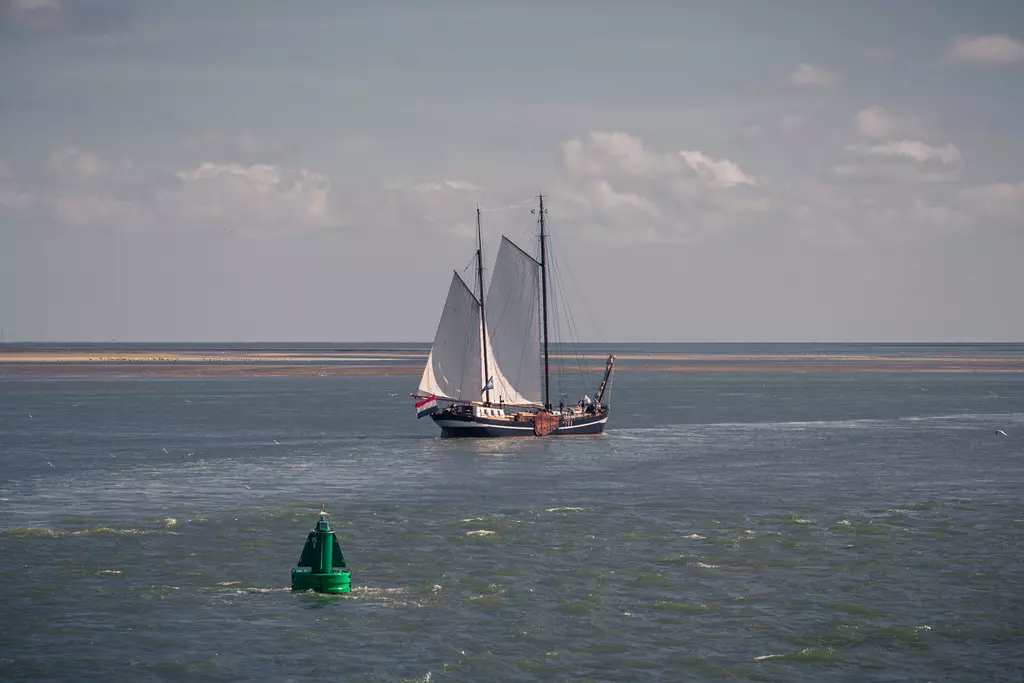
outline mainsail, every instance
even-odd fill
[[[497,256],[486,298],[488,362],[494,379],[494,389],[491,395],[492,402],[519,405],[541,405],[540,329],[539,324],[540,264],[509,240],[503,237]]]
[[[482,383],[480,303],[476,297],[456,272],[453,277],[433,343],[418,390],[420,395],[429,395],[461,401],[479,401]]]

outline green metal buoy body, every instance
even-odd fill
[[[298,563],[298,567],[292,569],[292,590],[300,591],[311,590],[322,593],[348,593],[351,589],[350,584],[351,578],[334,531],[330,528],[329,515],[323,506],[316,526],[308,535]]]

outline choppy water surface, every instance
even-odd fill
[[[429,420],[414,420],[407,377],[320,377],[249,379],[3,380],[0,389],[0,678],[33,680],[516,681],[583,679],[628,681],[1019,680],[1024,666],[1024,505],[1024,377],[1012,374],[623,373],[616,380],[611,428],[603,438],[441,441]],[[347,598],[290,593],[289,574],[322,502],[332,511],[357,589]]]

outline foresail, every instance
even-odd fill
[[[494,378],[494,389],[491,393],[492,402],[502,401],[507,404],[541,404],[540,330],[539,325],[540,270],[538,262],[503,236],[497,255],[486,299],[488,351],[489,369]]]
[[[431,350],[418,389],[418,394],[465,401],[479,401],[482,387],[480,306],[478,300],[456,272],[453,277]]]

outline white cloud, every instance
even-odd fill
[[[638,177],[658,177],[678,169],[678,162],[669,155],[654,153],[646,150],[640,138],[621,132],[592,131],[586,138],[574,138],[562,144],[564,169],[573,177],[601,177],[611,174]]]
[[[48,172],[63,179],[84,180],[89,179],[110,180],[112,176],[122,179],[133,172],[131,161],[123,160],[116,161],[102,158],[95,154],[74,146],[62,148],[51,153],[46,162],[46,167]]]
[[[12,20],[30,28],[49,28],[57,25],[64,14],[64,8],[59,0],[8,0],[9,15]],[[4,17],[4,7],[0,4],[0,22]]]
[[[1005,182],[967,188],[960,193],[961,200],[968,206],[990,217],[1007,218],[1019,221],[1024,220],[1024,182],[1014,183]]]
[[[838,74],[830,70],[807,63],[801,63],[788,75],[787,80],[790,85],[798,87],[822,88],[834,86],[838,81]]]
[[[860,110],[855,117],[855,126],[859,135],[868,138],[884,138],[895,132],[896,123],[890,114],[880,105],[873,105]]]
[[[935,145],[913,139],[875,140],[846,148],[846,157],[833,170],[834,181],[761,182],[734,160],[695,149],[672,150],[648,147],[641,138],[622,132],[595,131],[564,142],[559,172],[542,182],[552,198],[552,217],[582,238],[619,243],[712,241],[734,231],[776,230],[841,244],[874,239],[918,239],[971,224],[975,216],[1024,214],[1024,185],[995,185],[966,191],[950,204],[948,187],[927,184],[954,180],[962,169],[961,153],[950,143]],[[518,204],[523,197],[493,194],[480,182],[459,177],[386,184],[369,179],[358,186],[337,187],[325,176],[310,170],[269,163],[201,163],[177,169],[101,156],[72,146],[54,152],[44,164],[44,182],[27,188],[14,184],[12,171],[0,165],[0,206],[9,211],[17,204],[69,226],[126,230],[211,230],[259,236],[275,236],[351,223],[344,216],[359,216],[359,224],[369,230],[424,230],[470,240],[475,231],[475,205],[479,202],[484,208]],[[522,231],[522,215],[501,211],[486,215],[488,231]]]
[[[10,6],[16,12],[26,13],[37,11],[58,11],[62,8],[59,0],[10,0]]]
[[[30,194],[24,191],[18,186],[13,173],[8,165],[0,161],[0,206],[9,209],[21,209],[30,205],[33,201],[34,197]]]
[[[139,203],[103,194],[91,194],[86,191],[65,196],[53,196],[53,211],[56,218],[62,223],[73,226],[89,226],[112,227],[130,231],[138,231],[151,226],[153,217],[144,206]]]
[[[196,168],[176,173],[181,185],[161,189],[162,210],[179,212],[179,219],[195,226],[236,226],[246,231],[264,234],[326,227],[335,220],[329,201],[332,183],[323,175],[304,169],[287,169],[271,164],[216,164],[208,162]]]
[[[387,183],[377,188],[365,188],[358,200],[359,211],[368,221],[383,229],[408,229],[423,230],[467,239],[475,235],[475,208],[478,202],[484,205],[487,195],[487,190],[471,182],[463,180],[445,180],[441,181],[424,181],[412,184],[396,182]]]
[[[960,229],[970,227],[974,221],[965,212],[953,207],[929,203],[920,198],[915,198],[912,204],[910,214],[911,219],[917,223],[938,228],[953,229]]]
[[[466,192],[478,192],[481,188],[467,181],[455,180],[446,180],[438,182],[425,182],[417,184],[414,189],[426,192],[443,192],[447,190],[452,190]]]
[[[753,186],[757,185],[756,180],[742,171],[737,164],[727,159],[715,159],[706,155],[699,151],[683,151],[679,153],[688,166],[711,184],[720,187],[730,187],[734,185],[743,184]]]
[[[280,155],[284,150],[283,145],[262,139],[246,131],[236,133],[226,134],[211,132],[184,136],[181,140],[182,146],[190,153],[203,155],[207,158],[226,159],[250,158],[254,159],[259,158],[265,160],[268,156],[272,157]]]
[[[331,195],[331,183],[325,176],[306,169],[293,169],[274,164],[206,163],[179,170],[125,160],[109,159],[76,147],[67,147],[51,153],[44,166],[45,175],[35,192],[38,207],[58,222],[72,226],[110,228],[121,230],[223,230],[248,235],[269,236],[336,225],[341,221]]]
[[[487,197],[483,188],[464,179],[384,184],[369,179],[358,185],[346,185],[339,191],[327,176],[310,170],[269,163],[221,163],[209,161],[183,168],[105,157],[73,146],[54,151],[45,161],[32,195],[15,185],[11,171],[0,163],[0,208],[6,210],[31,204],[41,216],[68,226],[126,231],[222,231],[248,236],[268,237],[351,224],[350,216],[358,216],[361,225],[383,230],[416,228],[464,236],[475,234],[475,203]]]
[[[958,179],[962,170],[962,159],[959,151],[951,142],[937,147],[918,140],[896,140],[867,146],[851,145],[845,148],[851,158],[834,166],[832,172],[834,177],[842,180],[920,182],[932,183],[953,181]]]
[[[788,135],[793,135],[802,133],[808,126],[810,122],[806,116],[790,114],[782,116],[779,122],[779,127],[782,132]]]
[[[134,3],[119,2],[114,0],[0,0],[0,25],[7,19],[18,26],[34,30],[66,30],[92,33],[124,28],[127,24],[134,10]]]
[[[905,157],[918,162],[937,161],[943,164],[957,164],[962,160],[959,150],[953,145],[949,143],[939,147],[931,146],[923,142],[915,140],[901,140],[889,142],[868,147],[863,150],[866,154],[878,156]]]
[[[554,192],[562,203],[561,214],[588,234],[616,241],[689,241],[703,238],[742,224],[750,214],[768,210],[770,204],[753,189],[757,182],[731,160],[715,158],[700,151],[661,152],[648,149],[640,138],[626,133],[594,131],[585,136],[572,139],[563,144],[562,173]]]
[[[995,66],[1016,63],[1024,61],[1024,43],[1005,34],[979,36],[960,36],[956,37],[946,55],[946,61],[983,66]]]

